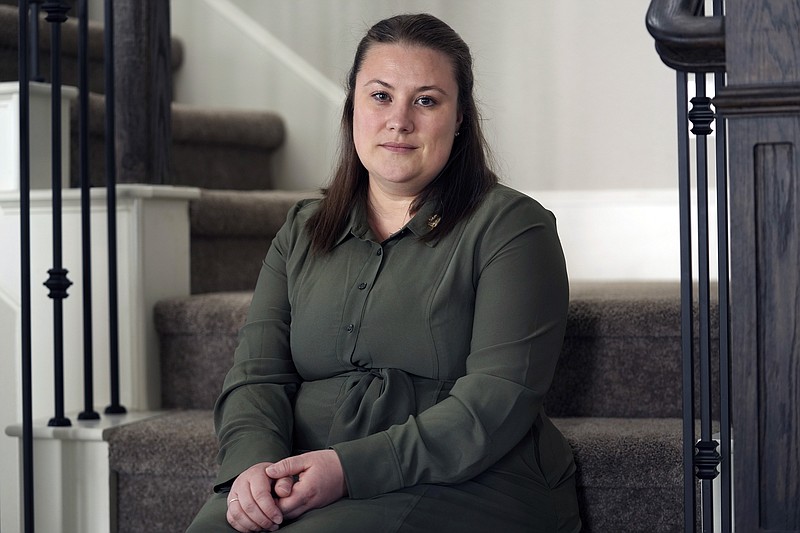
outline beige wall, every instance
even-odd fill
[[[339,110],[338,95],[311,88],[258,36],[270,36],[328,79],[329,85],[341,87],[357,42],[368,25],[380,18],[402,12],[426,11],[445,19],[471,46],[486,129],[498,159],[500,173],[508,184],[523,190],[662,189],[676,187],[676,164],[674,74],[660,62],[644,24],[647,0],[615,0],[608,2],[581,0],[263,0],[172,0],[172,32],[186,42],[186,63],[175,79],[176,99],[186,103],[232,107],[276,109],[285,115],[289,137],[282,159],[280,187],[299,188],[324,184],[334,152]],[[251,33],[219,13],[231,9],[249,21]]]

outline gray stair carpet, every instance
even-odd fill
[[[184,104],[172,103],[171,126],[172,137],[171,154],[172,164],[170,185],[188,186],[212,189],[241,190],[263,190],[272,189],[273,155],[283,144],[285,137],[284,122],[278,114],[268,111],[202,108]],[[105,185],[105,142],[104,138],[105,100],[102,95],[92,94],[89,99],[89,170],[92,187]],[[71,109],[71,185],[79,185],[78,131],[78,110],[74,100]]]
[[[301,199],[319,197],[319,191],[224,191],[202,190],[200,199],[190,202],[191,242],[191,290],[193,294],[221,291],[253,290],[263,260],[273,237],[285,221],[288,210]]]

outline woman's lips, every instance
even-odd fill
[[[380,146],[386,149],[391,152],[398,153],[406,153],[416,149],[416,146],[404,143],[390,142],[382,143]]]

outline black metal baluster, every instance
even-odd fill
[[[695,458],[696,475],[702,484],[703,532],[713,533],[713,479],[718,475],[719,455],[717,451],[718,442],[712,439],[712,400],[710,345],[710,290],[709,247],[708,190],[708,169],[707,136],[712,132],[711,125],[714,119],[710,98],[706,97],[706,75],[698,73],[695,77],[696,96],[691,101],[693,106],[689,114],[689,118],[693,125],[691,131],[696,135],[697,159],[697,186],[699,289],[699,330],[701,439],[696,445],[697,451]]]
[[[727,148],[725,119],[717,115],[716,158],[718,259],[719,333],[719,346],[720,404],[720,415],[721,495],[721,532],[730,533],[733,529],[732,523],[731,454],[730,371],[729,341],[730,337],[729,277],[728,248]],[[725,84],[725,75],[718,72],[715,76],[715,84],[717,93]]]
[[[67,20],[66,13],[70,10],[68,6],[57,0],[48,0],[42,7],[47,12],[46,21],[51,23],[51,101],[52,129],[51,133],[52,185],[53,268],[48,271],[50,277],[44,284],[50,290],[49,297],[53,299],[54,317],[54,375],[55,413],[47,425],[54,426],[68,426],[72,424],[64,413],[63,338],[63,299],[68,296],[67,290],[71,283],[67,277],[68,271],[62,267],[62,206],[61,195],[62,179],[61,156],[61,87],[60,64],[60,25]]]
[[[31,313],[31,284],[30,213],[30,104],[28,61],[28,14],[29,8],[27,0],[19,0],[19,19],[18,50],[20,98],[19,110],[20,156],[20,233],[21,289],[20,293],[21,315],[22,422],[23,496],[23,528],[26,533],[33,533],[34,529],[33,439],[32,428],[32,354]]]
[[[83,285],[83,333],[84,355],[84,409],[78,416],[78,420],[95,420],[101,417],[94,409],[93,388],[93,332],[92,287],[91,234],[91,213],[88,134],[89,127],[88,118],[89,113],[88,56],[88,0],[80,0],[78,10],[79,25],[78,44],[79,79],[79,161],[81,192],[82,275]]]
[[[720,418],[721,492],[721,532],[726,533],[732,532],[732,457],[730,387],[731,374],[730,369],[730,308],[728,246],[727,169],[727,151],[725,118],[717,117],[717,143],[716,147],[718,232],[719,323]],[[721,88],[725,82],[717,80],[717,87]],[[723,73],[714,76],[724,78]]]
[[[29,23],[30,31],[30,60],[29,79],[32,81],[43,82],[44,79],[40,72],[39,59],[39,5],[44,0],[30,0],[30,25]]]
[[[681,298],[681,340],[683,387],[682,404],[683,428],[684,494],[684,533],[694,533],[696,512],[695,497],[696,493],[694,471],[694,445],[695,441],[694,412],[693,324],[694,320],[693,313],[692,245],[691,226],[690,168],[689,157],[687,73],[678,71],[677,77],[678,141],[679,191]]]
[[[114,53],[113,49],[114,35],[113,0],[105,0],[104,9],[104,40],[106,111],[105,134],[106,146],[105,158],[107,193],[107,223],[109,283],[109,331],[111,403],[105,410],[105,414],[121,414],[127,411],[120,403],[119,386],[118,296],[116,218],[116,154],[114,109],[115,105],[114,68]]]

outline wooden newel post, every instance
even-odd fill
[[[116,65],[114,82],[116,89],[115,113],[116,117],[117,183],[137,183],[170,184],[172,180],[170,159],[172,82],[169,2],[162,0],[115,0],[114,5],[115,59]]]
[[[735,522],[737,531],[758,532],[800,532],[800,60],[800,0],[728,0],[726,18],[726,64],[729,86],[715,98],[715,106],[728,120],[730,165],[731,303],[731,346]]]

